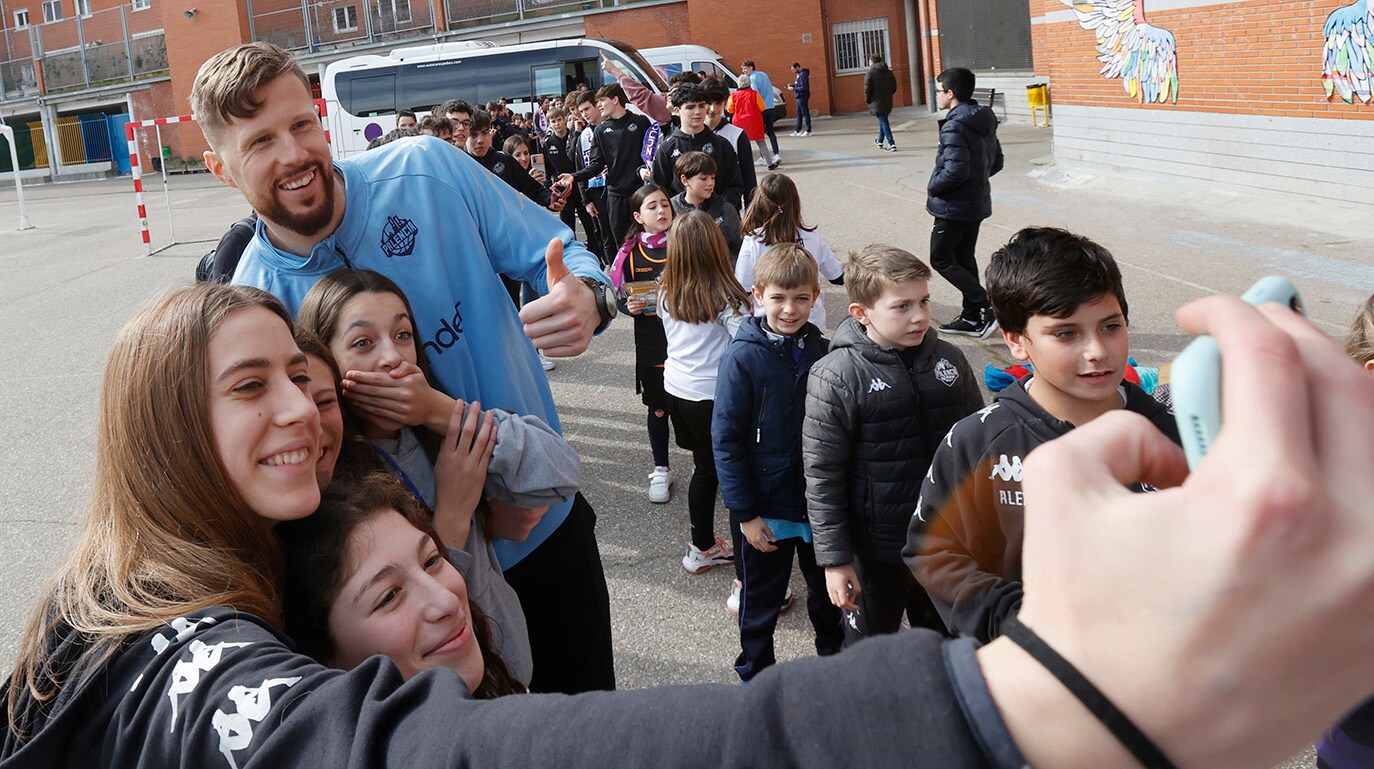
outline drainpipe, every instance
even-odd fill
[[[905,0],[904,9],[911,102],[913,107],[921,103],[924,77],[924,67],[918,55],[918,40],[919,28],[916,9],[916,0]]]
[[[931,38],[931,22],[932,16],[930,7],[927,3],[934,0],[915,0],[920,18],[919,22],[922,51],[921,64],[923,79],[927,94],[935,94],[935,75],[932,49]],[[937,111],[937,104],[935,98],[928,98],[926,101],[929,112],[933,114]]]
[[[825,64],[826,75],[825,80],[830,112],[832,116],[837,113],[834,89],[833,68],[831,59],[832,51],[832,39],[827,0],[821,0],[823,45],[825,46],[822,60]]]

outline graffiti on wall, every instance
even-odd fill
[[[1179,85],[1175,39],[1170,32],[1146,22],[1143,0],[1060,0],[1072,8],[1083,28],[1095,33],[1102,75],[1109,79],[1121,78],[1125,93],[1145,104],[1177,102]]]
[[[1374,61],[1374,40],[1369,36],[1374,30],[1374,5],[1364,0],[1358,0],[1353,4],[1337,9],[1328,15],[1324,29],[1325,42],[1323,54],[1322,81],[1328,101],[1336,94],[1347,103],[1353,103],[1357,97],[1361,103],[1371,103],[1371,65]]]

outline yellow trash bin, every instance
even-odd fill
[[[1049,116],[1048,111],[1049,101],[1047,84],[1041,83],[1026,86],[1028,100],[1032,114],[1033,125],[1038,125],[1037,110],[1040,110],[1044,112],[1047,128],[1049,125]]]

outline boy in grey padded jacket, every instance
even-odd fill
[[[909,522],[917,503],[922,482],[940,440],[959,419],[982,408],[983,398],[973,371],[958,348],[940,339],[929,325],[929,268],[912,254],[889,246],[868,246],[845,265],[844,283],[851,299],[850,316],[837,328],[829,354],[812,368],[808,382],[803,440],[809,518],[814,532],[816,562],[826,568],[831,601],[846,611],[846,646],[869,635],[897,632],[904,612],[913,626],[944,631],[944,624],[901,557]]]

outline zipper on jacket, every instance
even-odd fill
[[[761,431],[764,414],[766,408],[767,386],[765,385],[763,389],[761,399],[759,411],[759,416],[756,428],[756,445],[761,444]]]

